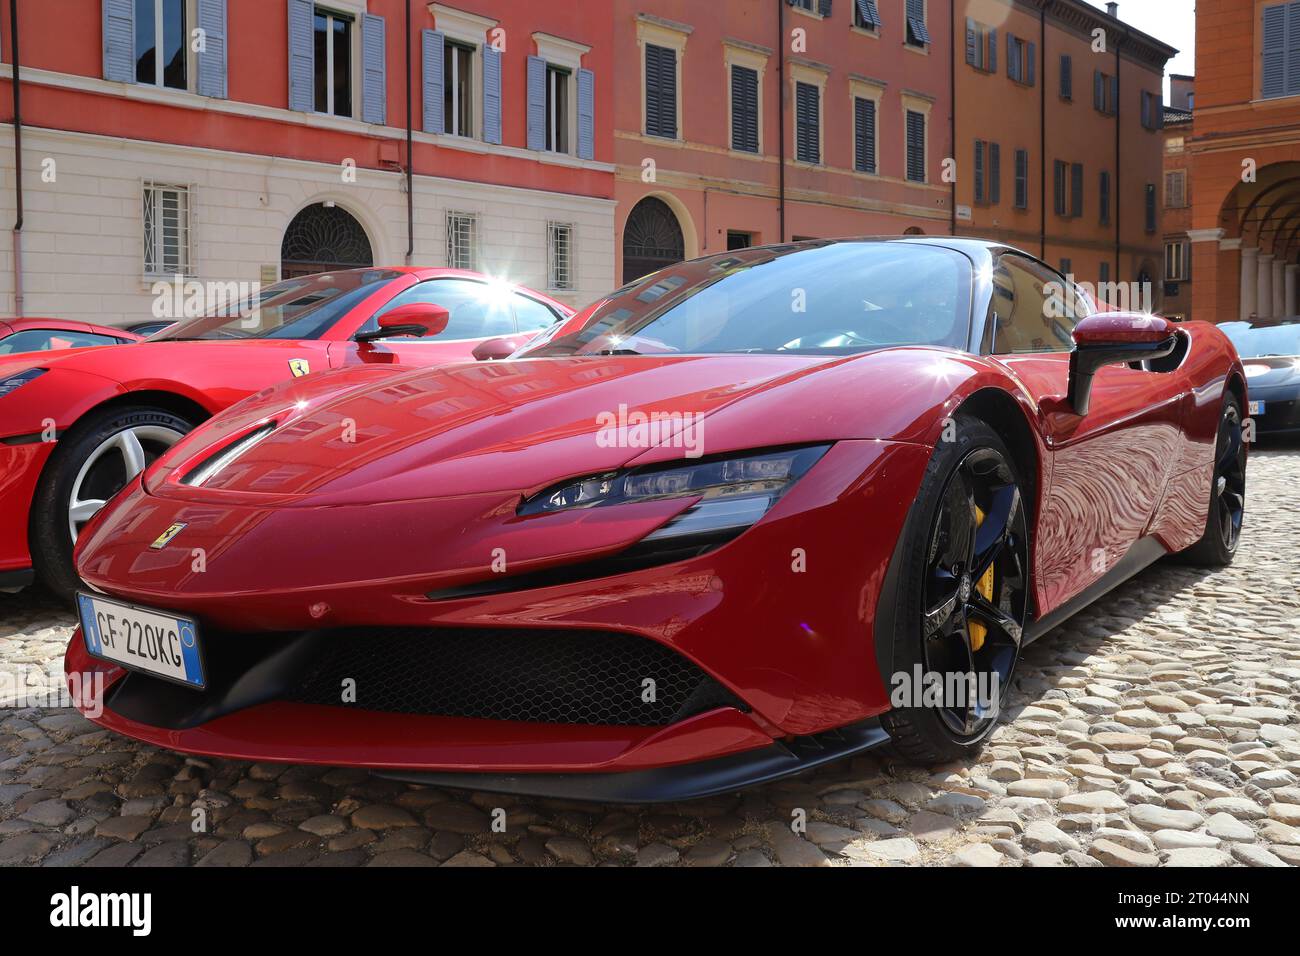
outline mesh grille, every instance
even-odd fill
[[[300,702],[397,713],[478,718],[507,721],[626,726],[663,726],[722,705],[749,709],[695,665],[658,642],[622,633],[556,630],[366,629],[341,631],[331,637],[320,662],[290,699]],[[356,703],[341,702],[344,679],[356,681]],[[654,701],[642,701],[645,680],[654,680]]]

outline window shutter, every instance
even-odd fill
[[[1036,85],[1036,44],[1031,42],[1026,45],[1026,62],[1024,65],[1024,82],[1031,87]]]
[[[135,27],[134,22],[134,0],[103,0],[102,7],[103,73],[105,79],[119,82],[134,83],[136,78],[134,48]]]
[[[445,35],[440,31],[426,29],[421,31],[422,95],[423,130],[428,133],[441,134],[445,132],[444,72],[445,60]]]
[[[1285,95],[1286,91],[1287,65],[1287,28],[1289,5],[1280,4],[1275,6],[1266,7],[1263,12],[1263,85],[1262,93],[1264,97],[1276,97]]]
[[[1287,5],[1287,63],[1286,68],[1285,91],[1287,95],[1293,95],[1300,94],[1300,2],[1292,2]]]
[[[1119,79],[1117,75],[1110,78],[1110,96],[1109,111],[1111,115],[1117,115],[1119,108]]]
[[[905,9],[909,28],[913,39],[918,43],[927,45],[932,42],[925,21],[925,0],[907,0]]]
[[[1157,211],[1156,204],[1156,188],[1154,184],[1148,184],[1146,187],[1146,218],[1145,227],[1147,232],[1154,232],[1156,228]]]
[[[1084,169],[1082,164],[1076,163],[1071,165],[1071,196],[1070,215],[1075,218],[1082,217],[1084,206]]]
[[[1061,97],[1067,100],[1072,100],[1072,59],[1070,55],[1062,55],[1060,63],[1060,93]]]
[[[925,118],[923,114],[909,110],[906,115],[906,136],[907,164],[906,174],[909,181],[918,182],[926,182],[925,133]]]
[[[859,97],[854,100],[855,114],[855,169],[861,172],[876,173],[876,157],[875,150],[876,130],[875,101]]]
[[[289,109],[306,112],[314,112],[314,61],[313,6],[311,0],[288,0]]]
[[[646,123],[646,134],[677,139],[676,94],[676,53],[675,49],[647,44],[645,49]]]
[[[1007,47],[1008,54],[1007,59],[1007,76],[1014,81],[1018,81],[1020,77],[1019,49],[1014,35],[1008,33],[1007,38],[1008,42]]]
[[[1066,164],[1062,161],[1054,161],[1054,209],[1057,215],[1062,216],[1066,215],[1066,185],[1065,181],[1066,171]]]
[[[814,85],[796,82],[796,158],[800,161],[816,164],[821,162],[819,136],[820,116],[819,89]]]
[[[482,49],[483,57],[483,137],[485,142],[498,145],[502,143],[501,62],[501,52],[489,44],[485,44]],[[581,134],[581,81],[579,87],[579,129]]]
[[[833,0],[819,0],[819,12],[822,17],[832,17],[832,12]]]
[[[733,65],[731,71],[732,149],[756,153],[759,149],[758,124],[758,75],[755,70],[737,65]]]
[[[1017,208],[1024,209],[1028,207],[1028,166],[1029,160],[1027,151],[1022,149],[1016,151],[1015,163],[1016,167],[1015,174],[1016,179],[1015,188],[1015,204]]]
[[[1000,144],[991,142],[988,147],[988,192],[990,204],[996,205],[1000,203]]]
[[[542,57],[529,56],[527,60],[527,146],[529,150],[544,151],[546,147],[546,95],[547,63]]]
[[[1153,102],[1155,111],[1154,124],[1154,128],[1160,130],[1164,128],[1164,114],[1163,91],[1161,91],[1153,96]]]
[[[989,28],[987,36],[987,71],[991,73],[998,73],[998,32],[996,28]]]
[[[876,0],[856,0],[857,10],[860,18],[867,27],[873,29],[878,29],[880,25],[880,17]]]
[[[197,64],[196,90],[201,95],[216,98],[228,98],[227,79],[226,25],[227,19],[226,0],[197,0],[197,26],[204,31],[204,51],[196,54]]]
[[[362,15],[362,118],[366,123],[386,124],[386,70],[385,21],[383,17],[368,13]]]
[[[594,73],[590,70],[580,68],[577,72],[577,123],[578,131],[577,154],[580,159],[590,160],[594,158]]]
[[[971,65],[976,65],[977,37],[977,33],[975,21],[968,17],[966,20],[966,62]]]
[[[985,183],[984,142],[978,139],[975,141],[974,164],[974,202],[978,204],[985,202]]]
[[[1100,173],[1099,191],[1100,199],[1100,221],[1104,226],[1110,222],[1110,174],[1107,170]]]
[[[1094,70],[1094,108],[1099,111],[1105,112],[1105,78],[1103,73],[1099,70]]]

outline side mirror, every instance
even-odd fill
[[[1088,413],[1091,388],[1096,371],[1107,365],[1151,360],[1169,355],[1177,346],[1177,330],[1175,324],[1162,317],[1141,313],[1105,312],[1088,316],[1079,321],[1073,332],[1075,347],[1070,356],[1068,392],[1067,399],[1077,415],[1083,416]]]
[[[395,336],[411,336],[424,337],[437,335],[447,329],[451,313],[445,307],[425,302],[412,302],[395,308],[378,317],[378,329],[355,335],[357,342],[367,342]]]
[[[504,336],[485,340],[475,347],[472,352],[473,358],[480,361],[495,361],[507,358],[525,344],[528,340],[528,336]]]

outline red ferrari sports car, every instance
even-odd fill
[[[73,544],[85,522],[132,477],[198,423],[243,398],[283,379],[333,367],[413,365],[424,366],[467,357],[485,340],[535,332],[573,314],[571,309],[538,293],[496,282],[481,274],[448,269],[374,268],[295,278],[260,289],[246,301],[222,303],[209,315],[183,320],[131,348],[31,352],[10,357],[0,354],[0,589],[30,584],[34,570],[52,590],[70,595],[78,584],[71,558]]]
[[[1116,312],[1079,316],[1085,300],[1053,269],[1017,250],[972,239],[907,238],[798,243],[736,251],[673,266],[623,289],[510,360],[394,373],[363,365],[281,386],[248,400],[177,443],[82,531],[77,567],[94,590],[79,595],[81,626],[65,653],[70,690],[85,714],[111,730],[173,750],[246,759],[365,766],[407,779],[501,791],[636,802],[690,798],[770,779],[888,741],[923,763],[970,755],[991,733],[1023,645],[1165,554],[1221,566],[1236,550],[1245,494],[1244,375],[1231,345],[1213,325]]]
[[[126,330],[73,320],[23,317],[0,320],[0,357],[22,353],[52,351],[76,348],[111,345],[142,341],[145,336]]]

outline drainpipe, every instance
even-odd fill
[[[17,317],[24,316],[24,302],[21,240],[24,216],[22,173],[23,168],[22,139],[22,122],[20,98],[18,6],[18,0],[10,0],[10,28],[12,59],[12,92],[15,166],[15,190],[16,218],[12,233],[14,296],[14,312]]]
[[[785,85],[784,81],[785,55],[785,0],[775,0],[778,7],[778,127],[779,161],[778,202],[779,224],[779,242],[784,243],[786,239],[785,212],[786,197],[785,174],[786,157],[785,136]]]
[[[1119,282],[1122,269],[1122,235],[1121,230],[1122,200],[1121,180],[1122,176],[1121,153],[1122,123],[1123,110],[1122,105],[1124,92],[1121,74],[1121,48],[1128,40],[1132,31],[1125,26],[1123,42],[1116,42],[1115,57],[1115,70],[1117,93],[1115,108],[1115,268],[1111,282]],[[1116,9],[1118,5],[1110,5]]]
[[[951,154],[956,157],[957,149],[957,96],[956,75],[957,23],[956,0],[950,0],[950,31],[952,46],[950,53],[950,132]],[[957,184],[955,177],[950,186],[950,235],[957,235]]]
[[[411,116],[411,4],[408,3],[406,17],[407,45],[407,256],[406,265],[411,264],[411,260],[415,254],[415,173],[412,168],[416,161],[412,151]]]
[[[1052,0],[1047,0],[1040,9],[1040,40],[1039,47],[1041,59],[1039,73],[1040,97],[1040,259],[1046,262],[1047,217],[1046,208],[1047,191],[1046,122],[1047,115],[1046,104],[1047,77],[1046,34],[1046,15],[1048,7],[1052,6]]]

